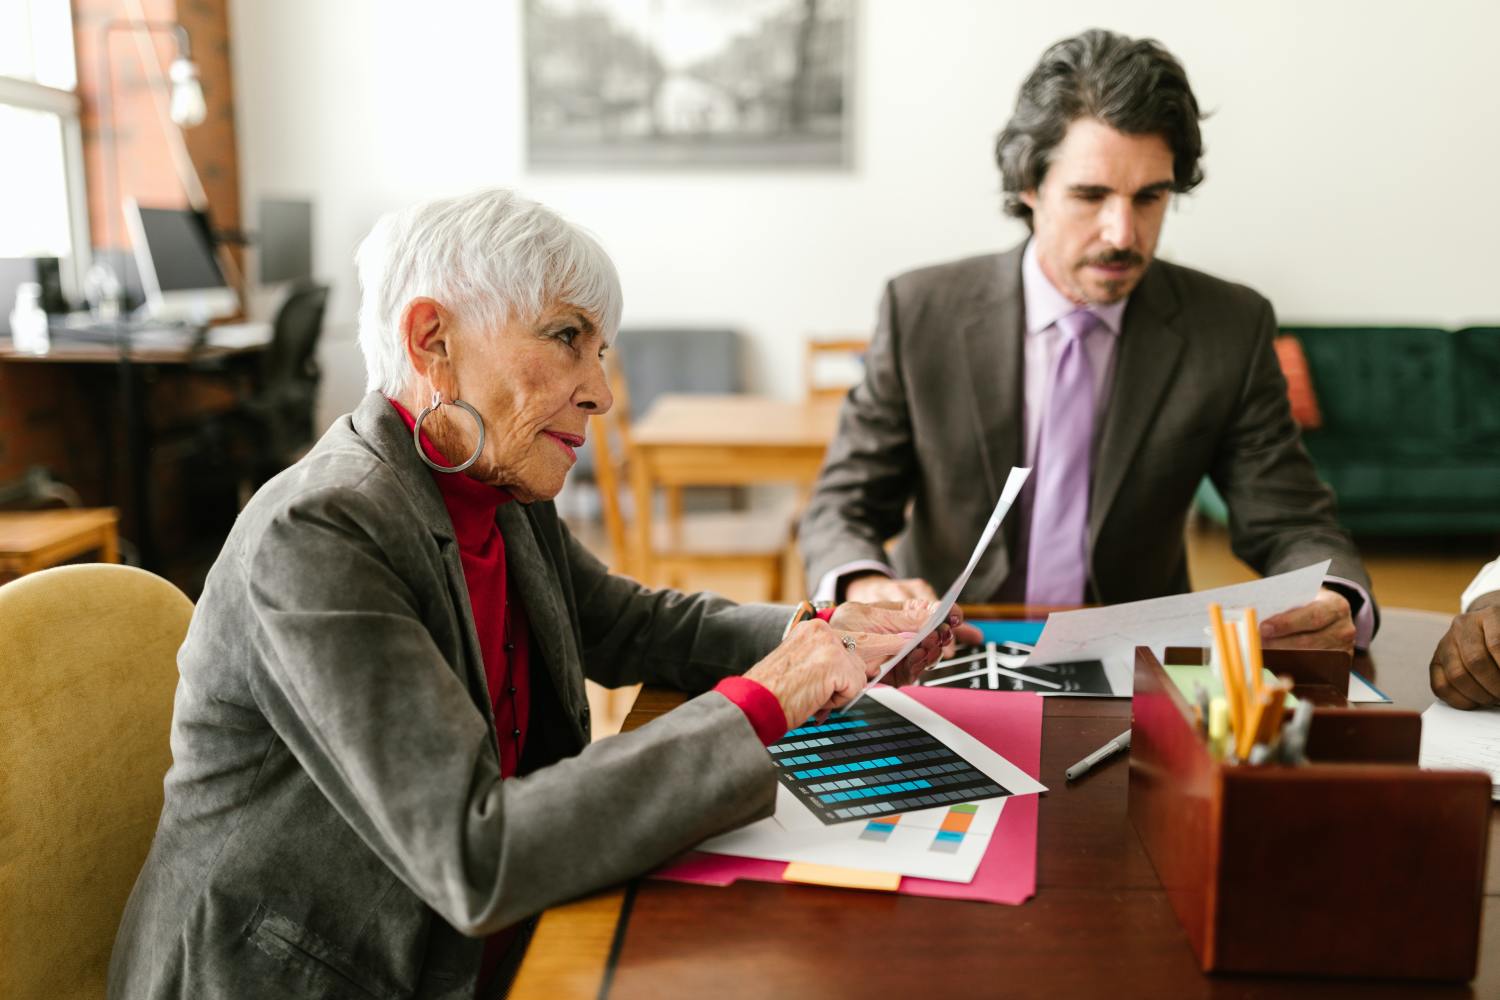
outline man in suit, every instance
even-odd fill
[[[996,142],[1008,212],[1027,222],[1032,236],[1011,251],[919,269],[888,282],[862,380],[850,393],[801,530],[809,582],[817,597],[868,601],[930,595],[959,574],[1013,464],[1035,467],[1017,511],[980,561],[961,599],[1054,604],[1133,601],[1189,590],[1183,527],[1199,481],[1209,474],[1228,503],[1234,553],[1261,573],[1277,573],[1332,558],[1331,575],[1314,601],[1263,622],[1266,643],[1343,648],[1369,643],[1377,621],[1367,576],[1301,444],[1272,347],[1277,324],[1270,303],[1248,288],[1153,258],[1168,203],[1202,181],[1200,112],[1181,64],[1158,43],[1092,30],[1052,45],[1022,86],[1014,115]],[[883,543],[902,533],[890,556]]]

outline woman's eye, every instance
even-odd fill
[[[573,347],[575,341],[580,334],[576,328],[572,327],[568,327],[555,334],[555,338],[565,344],[566,346]]]

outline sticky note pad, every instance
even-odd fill
[[[787,865],[782,877],[784,881],[846,888],[895,892],[899,887],[902,876],[898,873],[880,872],[800,862],[792,862]]]

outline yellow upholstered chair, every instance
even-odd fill
[[[0,586],[0,996],[9,1000],[103,998],[109,953],[124,906],[149,849],[163,800],[163,778],[170,764],[169,729],[177,678],[176,653],[186,634],[193,604],[170,583],[142,570],[120,565],[92,564],[47,569]]]

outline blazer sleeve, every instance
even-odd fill
[[[841,410],[836,437],[830,446],[801,525],[798,543],[804,554],[809,591],[829,572],[845,564],[865,560],[888,562],[883,544],[901,530],[918,472],[914,439],[900,357],[901,334],[895,284],[888,283],[879,309],[877,327],[865,360],[865,376],[850,392]]]
[[[770,813],[776,788],[770,761],[742,711],[721,694],[708,693],[633,732],[594,744],[578,755],[524,777],[501,780],[487,724],[423,622],[441,596],[416,592],[394,571],[386,552],[402,541],[361,492],[340,486],[305,494],[272,520],[241,556],[249,581],[250,635],[263,670],[255,680],[257,702],[279,737],[343,818],[409,888],[462,933],[487,934],[561,901],[638,874],[709,836]]]
[[[608,688],[639,683],[667,685],[688,692],[705,691],[727,676],[743,673],[775,648],[790,617],[791,608],[771,605],[739,605],[710,593],[686,594],[671,590],[654,590],[610,571],[559,522],[564,537],[565,555],[577,604],[585,675]]]
[[[1271,303],[1261,298],[1261,310],[1241,392],[1232,422],[1216,453],[1211,477],[1226,501],[1230,514],[1231,547],[1237,556],[1260,573],[1268,575],[1297,569],[1325,559],[1333,560],[1329,574],[1357,583],[1369,594],[1371,583],[1352,541],[1338,525],[1333,493],[1319,478],[1291,414],[1285,382],[1272,343],[1277,327]]]

